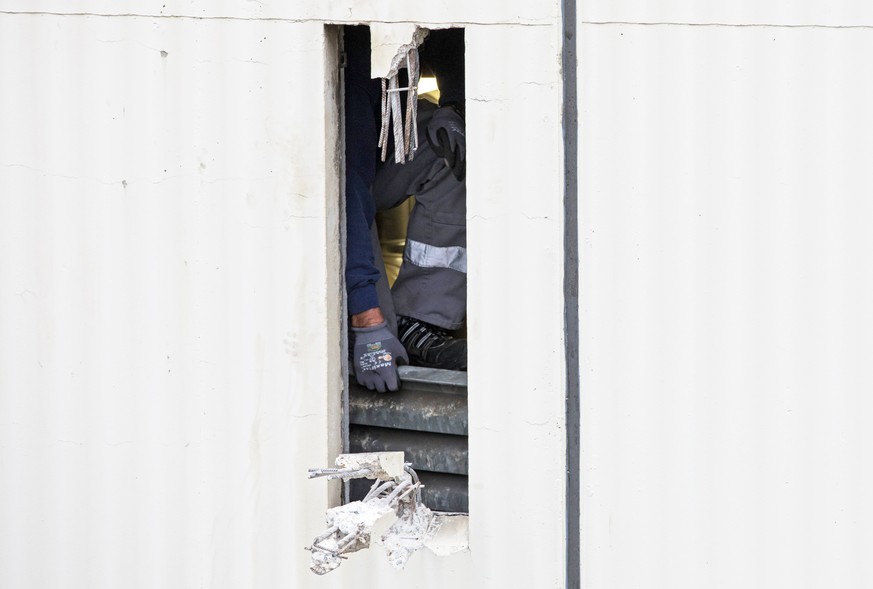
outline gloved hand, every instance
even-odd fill
[[[427,127],[427,140],[434,152],[443,159],[454,175],[459,181],[463,180],[465,175],[466,154],[465,135],[465,124],[464,120],[456,109],[450,106],[443,106],[436,110]]]
[[[399,387],[399,380],[397,370],[398,361],[402,359],[404,363],[408,363],[408,356],[406,351],[395,336],[389,331],[386,321],[370,327],[360,328],[351,327],[354,338],[353,358],[355,374],[358,384],[379,392],[396,391]]]

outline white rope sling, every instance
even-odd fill
[[[381,129],[378,147],[381,148],[381,160],[386,162],[389,134],[389,128],[393,127],[395,161],[402,164],[413,159],[415,151],[418,147],[417,115],[418,87],[420,76],[420,68],[418,48],[429,33],[426,29],[417,28],[414,32],[412,42],[401,47],[393,59],[389,73],[382,81],[381,109],[382,113]],[[407,87],[399,88],[399,71],[407,68],[409,82]],[[406,120],[403,120],[400,92],[407,91]]]

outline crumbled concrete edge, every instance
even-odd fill
[[[357,470],[362,469],[371,469],[374,476],[366,478],[377,478],[384,481],[401,478],[408,475],[405,474],[404,452],[377,452],[379,453],[340,454],[335,461],[337,468]]]
[[[465,514],[443,513],[435,513],[435,533],[424,541],[424,546],[437,556],[446,556],[469,550],[469,516]]]
[[[371,43],[371,73],[372,77],[389,78],[397,74],[402,58],[410,49],[419,47],[427,36],[428,30],[411,23],[370,23]]]
[[[310,469],[309,477],[341,478],[345,480],[365,477],[375,481],[365,499],[330,509],[326,512],[326,531],[316,537],[308,549],[311,554],[310,568],[315,574],[323,575],[337,568],[348,554],[369,547],[374,528],[381,529],[393,518],[393,523],[377,541],[385,550],[389,561],[394,568],[403,569],[413,553],[426,546],[436,554],[451,554],[466,548],[467,526],[451,515],[437,515],[422,503],[420,491],[422,486],[415,472],[405,463],[402,451],[382,453],[350,454],[340,455],[336,460],[337,468]]]

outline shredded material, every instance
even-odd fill
[[[327,510],[327,530],[315,538],[311,546],[307,548],[311,553],[310,569],[316,574],[323,575],[337,568],[345,558],[345,554],[369,547],[373,529],[380,520],[393,515],[397,519],[379,541],[386,551],[390,563],[397,569],[402,569],[412,554],[434,537],[440,526],[440,521],[421,501],[421,484],[416,473],[402,458],[402,452],[339,455],[336,462],[340,468],[310,469],[309,478],[324,477],[331,479],[371,478],[376,479],[365,499]]]
[[[420,66],[418,48],[427,36],[427,29],[416,28],[411,43],[402,46],[393,60],[388,75],[382,79],[382,94],[381,98],[382,122],[378,147],[381,148],[381,160],[386,161],[387,155],[389,132],[393,132],[395,161],[402,164],[414,158],[414,153],[418,146],[417,137],[417,116],[418,86],[420,79]],[[407,68],[409,82],[407,87],[399,87],[399,71]],[[407,90],[406,121],[403,117],[400,92]]]

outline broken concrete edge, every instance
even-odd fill
[[[370,478],[376,481],[364,499],[329,509],[326,513],[326,531],[316,537],[310,547],[311,561],[310,569],[316,574],[323,575],[337,568],[349,553],[370,547],[372,539],[384,549],[391,565],[398,570],[403,569],[413,553],[425,547],[439,557],[452,554],[468,549],[468,518],[465,514],[435,513],[421,502],[420,483],[414,470],[406,465],[402,451],[338,455],[336,461],[337,469],[310,469],[310,477]]]
[[[446,556],[469,550],[469,515],[460,513],[434,512],[434,517],[438,526],[436,533],[424,542],[424,546],[437,556]]]
[[[375,452],[373,453],[339,454],[334,462],[338,468],[357,470],[369,469],[373,473],[366,478],[377,478],[385,481],[392,480],[399,482],[409,476],[405,471],[404,452]]]
[[[438,556],[445,556],[469,549],[469,515],[464,513],[440,512],[432,512],[434,517],[434,533],[424,541],[423,546]],[[392,479],[398,482],[409,476],[405,471],[405,456],[403,452],[381,452],[346,454],[339,455],[334,462],[338,468],[363,469],[370,468],[373,472],[373,477],[382,480],[388,480]]]
[[[378,23],[374,22],[370,24],[371,44],[371,74],[374,78],[378,77],[387,79],[397,74],[399,66],[407,52],[413,48],[418,48],[427,36],[428,30],[411,23]]]

